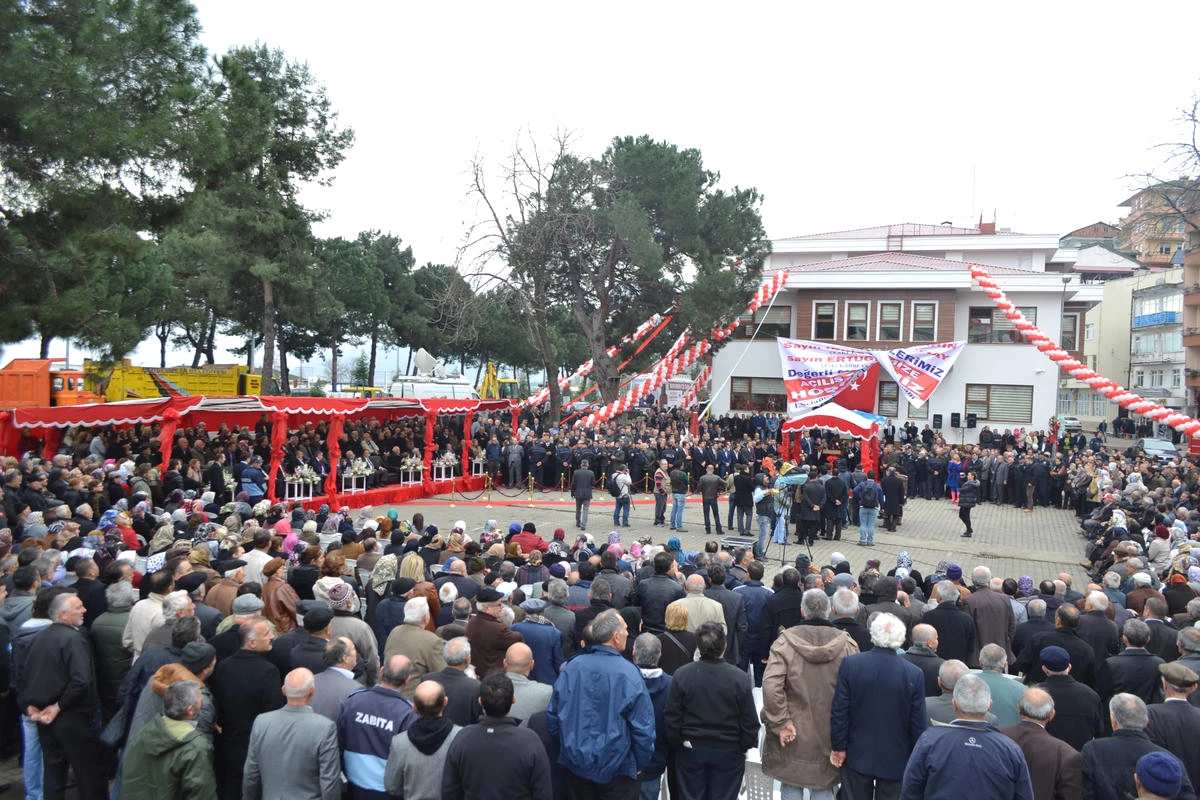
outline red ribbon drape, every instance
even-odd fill
[[[44,433],[42,458],[46,460],[52,459],[57,454],[62,438],[62,429],[57,427],[48,427],[43,429]]]
[[[163,414],[159,437],[161,461],[160,466],[161,473],[165,473],[168,468],[173,445],[174,437],[178,429],[180,421],[180,413],[174,409],[167,409]]]
[[[471,439],[470,432],[475,416],[475,411],[468,411],[465,416],[463,431],[463,438],[461,460],[463,467],[463,476],[471,474],[467,466],[470,460],[470,449]]]
[[[881,477],[878,467],[879,463],[879,441],[877,437],[872,436],[866,440],[865,447],[861,448],[862,466],[862,472],[875,471],[877,477]]]
[[[332,417],[327,438],[327,443],[329,467],[329,472],[325,484],[325,494],[331,496],[338,494],[338,463],[341,455],[340,438],[344,429],[344,417],[338,415]]]
[[[267,477],[267,497],[273,503],[279,499],[277,495],[276,486],[280,465],[282,461],[288,433],[288,423],[289,417],[286,412],[276,412],[271,415],[272,426],[271,443],[271,453],[269,471]]]
[[[782,445],[780,450],[780,454],[783,459],[788,461],[792,460],[792,438],[789,431],[784,430],[782,433]]]
[[[436,419],[436,414],[432,412],[427,412],[424,418],[425,422],[424,437],[424,449],[422,462],[424,467],[423,474],[423,482],[427,484],[432,484],[432,464],[434,448],[433,433],[434,422]]]

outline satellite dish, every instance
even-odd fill
[[[434,375],[440,378],[445,376],[445,370],[439,361],[423,348],[419,348],[414,358],[417,369],[419,375],[426,376]]]

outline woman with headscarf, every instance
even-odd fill
[[[381,599],[388,594],[397,575],[399,563],[397,556],[393,554],[387,554],[380,557],[373,568],[370,579],[364,589],[367,601],[366,621],[371,624],[374,620],[375,609]]]
[[[280,635],[296,629],[296,620],[297,606],[300,598],[295,589],[284,580],[285,560],[278,558],[273,558],[265,564],[262,571],[265,582],[262,587],[263,615],[274,624]]]
[[[152,555],[169,549],[174,542],[176,532],[174,526],[169,522],[161,523],[151,538],[147,551],[147,555]]]
[[[556,528],[553,533],[553,537],[547,548],[547,553],[553,553],[561,557],[567,557],[569,554],[569,549],[565,543],[565,530],[562,528]]]
[[[451,558],[456,557],[465,559],[465,550],[466,544],[464,534],[455,530],[450,536],[445,549],[438,555],[438,564],[444,564]]]
[[[212,550],[208,544],[194,544],[187,559],[192,566],[192,571],[204,574],[208,577],[218,579],[221,577],[211,566]]]
[[[320,571],[324,556],[319,546],[311,545],[300,552],[298,565],[292,568],[288,576],[288,581],[301,600],[314,600],[314,587],[320,575]]]
[[[132,526],[132,521],[128,512],[122,511],[117,514],[115,521],[115,525],[120,533],[121,538],[124,544],[133,550],[141,550],[143,546]]]

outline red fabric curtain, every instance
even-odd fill
[[[180,413],[172,407],[163,412],[159,438],[161,459],[160,469],[163,474],[167,471],[173,446],[174,437],[178,429],[180,421]]]
[[[463,467],[463,475],[465,476],[470,474],[468,466],[470,458],[470,449],[471,441],[470,432],[475,416],[475,411],[468,411],[465,416],[464,422],[461,460]]]
[[[48,460],[57,454],[62,438],[62,428],[54,427],[43,428],[43,445],[42,458]]]
[[[873,470],[875,471],[877,478],[881,478],[879,467],[879,441],[877,437],[871,437],[865,441],[866,446],[862,448],[862,469],[864,473]]]
[[[341,455],[340,438],[344,429],[344,417],[340,415],[334,415],[331,420],[327,441],[330,471],[325,484],[325,491],[327,495],[332,496],[337,494],[338,477],[337,466]]]
[[[271,453],[269,471],[267,477],[267,497],[273,503],[279,499],[276,490],[276,483],[280,465],[283,459],[284,447],[287,440],[289,415],[285,412],[276,412],[271,414],[272,427],[271,444]]]
[[[782,444],[780,452],[781,456],[784,460],[792,460],[791,447],[792,449],[791,435],[789,431],[783,429],[782,434]]]
[[[3,448],[3,453],[15,456],[19,454],[21,430],[14,425],[11,412],[4,412],[0,414],[0,444]]]
[[[434,444],[433,430],[436,417],[436,412],[431,411],[426,413],[425,417],[424,446],[423,463],[426,480],[431,480],[431,467],[433,458]]]

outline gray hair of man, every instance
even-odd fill
[[[870,633],[872,644],[877,647],[894,650],[898,648],[903,644],[906,633],[906,628],[903,622],[893,614],[882,613],[872,619],[870,623]]]
[[[1003,673],[1007,664],[1007,654],[1003,647],[994,643],[990,643],[981,648],[979,656],[980,665],[983,669],[995,671]]]
[[[447,580],[438,591],[439,600],[442,605],[451,605],[458,597],[458,591],[453,582]]]
[[[429,615],[429,606],[427,598],[421,596],[406,601],[404,605],[404,623],[409,624],[423,624]]]
[[[989,587],[991,590],[999,592],[1003,591],[1003,579],[998,577],[992,577],[989,583]]]
[[[1177,642],[1179,647],[1183,650],[1189,652],[1196,652],[1200,651],[1200,629],[1193,627],[1187,627],[1180,630],[1177,635]]]
[[[643,669],[653,669],[658,667],[662,649],[661,641],[652,633],[642,633],[635,639],[633,650],[633,659],[636,666]]]
[[[51,601],[48,611],[48,616],[51,621],[57,621],[60,615],[67,610],[70,600],[77,596],[71,592],[65,592],[54,597]]]
[[[606,601],[611,601],[613,595],[610,582],[607,579],[597,578],[593,580],[589,592],[589,599],[603,602]]]
[[[1122,578],[1119,573],[1110,570],[1103,575],[1102,582],[1105,588],[1115,589],[1119,588],[1122,582]]]
[[[972,582],[973,586],[981,588],[987,588],[992,577],[990,569],[985,566],[980,565],[975,567],[972,571]]]
[[[501,612],[498,619],[506,626],[511,626],[515,621],[515,612],[510,605],[504,604],[501,609]]]
[[[310,674],[303,683],[296,685],[289,684],[285,679],[284,686],[284,694],[290,700],[305,698],[313,689],[315,684],[314,680],[314,676]]]
[[[935,591],[939,602],[956,602],[959,600],[961,593],[959,589],[955,584],[948,580],[943,580],[936,584]]]
[[[952,692],[961,678],[970,672],[969,668],[963,661],[956,659],[950,659],[945,661],[939,666],[938,677],[944,691]]]
[[[803,619],[822,620],[828,619],[830,611],[830,599],[823,589],[809,589],[802,594],[801,612]]]
[[[468,639],[464,635],[450,639],[443,644],[443,656],[447,665],[452,666],[460,666],[464,664],[469,660],[471,653],[471,647]]]
[[[953,691],[953,702],[960,713],[974,715],[983,715],[987,713],[992,703],[990,688],[986,682],[977,675],[968,673],[959,679]]]
[[[336,637],[327,644],[323,654],[323,663],[326,668],[333,667],[340,665],[347,655],[352,651],[353,643],[347,637]]]
[[[169,685],[163,695],[163,713],[167,718],[178,721],[186,719],[188,709],[196,706],[200,703],[201,687],[199,681],[189,680],[179,680]]]
[[[820,588],[824,585],[820,575],[809,573],[803,577],[803,585],[806,590]]]
[[[1046,601],[1039,599],[1033,599],[1028,602],[1026,606],[1027,615],[1031,619],[1045,619],[1047,608]]]
[[[162,601],[162,616],[165,621],[169,622],[177,618],[181,612],[191,604],[191,599],[186,591],[182,590],[177,590],[171,592],[164,597]]]
[[[1018,706],[1020,713],[1032,719],[1044,723],[1050,720],[1055,708],[1053,697],[1043,691],[1036,691],[1026,690],[1019,699]],[[1043,702],[1034,702],[1034,698],[1045,697]]]
[[[609,609],[598,614],[591,624],[592,628],[592,640],[597,644],[608,644],[616,634],[621,630],[622,618],[617,610]]]
[[[687,577],[685,583],[685,589],[688,594],[702,594],[705,588],[705,582],[703,576],[694,574]]]
[[[1144,729],[1148,723],[1148,715],[1146,705],[1142,699],[1135,695],[1128,693],[1118,693],[1109,702],[1109,711],[1113,721],[1114,729]]]
[[[1089,606],[1094,610],[1101,611],[1106,611],[1110,604],[1109,598],[1102,591],[1093,591],[1086,594],[1085,604]]]
[[[127,581],[118,581],[106,587],[105,594],[109,611],[121,611],[130,609],[134,602],[135,591],[131,583]]]
[[[452,615],[454,620],[468,620],[470,616],[471,608],[469,599],[460,597],[453,601],[452,608]]]
[[[548,602],[557,606],[565,606],[569,596],[569,588],[566,582],[559,578],[554,578],[548,582],[545,595]]]
[[[840,588],[833,593],[832,601],[833,613],[835,617],[841,618],[854,617],[858,612],[860,605],[858,597],[851,589],[845,588]]]
[[[928,646],[930,642],[937,639],[937,631],[933,626],[926,624],[919,624],[913,627],[912,636],[913,645]]]

